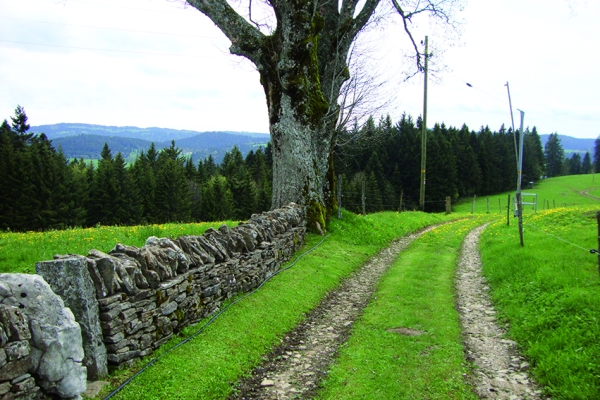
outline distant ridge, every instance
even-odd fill
[[[35,133],[44,133],[50,139],[73,136],[84,134],[88,135],[113,136],[147,140],[157,142],[176,140],[176,141],[206,133],[214,133],[219,134],[223,133],[260,138],[269,138],[269,134],[265,133],[249,132],[221,131],[204,132],[189,130],[182,130],[152,127],[148,128],[141,128],[130,126],[109,126],[89,124],[73,123],[60,123],[56,124],[32,126],[30,130]]]
[[[577,138],[569,136],[559,134],[558,136],[561,142],[561,144],[566,153],[572,153],[576,152],[585,154],[588,150],[593,158],[594,153],[595,139],[587,139]],[[548,134],[541,134],[540,138],[542,142],[542,147],[544,147],[550,135]]]
[[[162,128],[149,128],[123,127],[69,123],[33,126],[30,131],[36,133],[44,133],[52,142],[55,148],[61,148],[67,158],[99,159],[102,148],[106,142],[114,155],[119,152],[131,162],[141,151],[148,149],[153,141],[157,149],[169,147],[174,140],[176,145],[187,156],[191,156],[194,162],[204,159],[211,155],[216,162],[220,163],[225,153],[236,145],[244,156],[255,147],[266,145],[271,138],[268,134],[248,132],[203,132]]]

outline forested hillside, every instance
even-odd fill
[[[139,156],[133,164],[127,166],[122,153],[113,154],[105,143],[97,167],[82,160],[68,161],[63,152],[55,149],[46,134],[30,134],[24,109],[18,107],[10,125],[5,119],[0,131],[0,229],[20,231],[57,229],[76,226],[113,225],[130,225],[146,223],[197,221],[215,221],[229,219],[246,220],[252,213],[270,209],[272,157],[269,146],[252,151],[244,159],[237,147],[227,153],[219,166],[210,157],[195,164],[172,142],[170,146],[161,150],[152,145]]]
[[[211,155],[196,162],[172,141],[162,149],[153,144],[139,150],[139,156],[128,165],[122,152],[112,152],[109,143],[104,143],[97,165],[81,158],[71,161],[43,133],[31,134],[24,110],[18,106],[10,124],[5,120],[0,129],[0,229],[20,231],[57,229],[76,226],[123,225],[154,223],[246,219],[253,213],[269,209],[271,205],[273,159],[270,143],[264,148],[258,146],[244,157],[238,146],[226,153],[219,164]],[[341,178],[343,208],[362,213],[363,192],[366,212],[419,208],[421,150],[421,120],[404,115],[398,123],[384,117],[377,123],[371,118],[363,125],[339,132],[334,154],[334,173]],[[454,202],[460,198],[493,194],[515,189],[517,176],[514,135],[503,127],[497,132],[483,126],[476,132],[464,125],[459,129],[438,124],[428,130],[425,211],[443,211],[447,195]],[[549,176],[592,172],[592,165],[589,153],[582,160],[578,153],[566,159],[558,134],[552,134],[543,150],[536,127],[525,131],[523,177],[524,184]],[[181,139],[185,147],[199,138]],[[593,161],[600,162],[597,150]]]
[[[356,126],[349,131],[340,133],[335,152],[336,173],[342,175],[343,207],[360,213],[363,180],[365,187],[366,212],[399,209],[402,198],[402,209],[415,209],[419,206],[421,151],[421,119],[414,120],[405,114],[398,123],[394,124],[389,117],[376,124],[372,118],[362,127]],[[425,211],[438,211],[444,209],[445,199],[448,195],[453,202],[462,197],[491,194],[514,189],[516,185],[517,177],[514,134],[502,127],[497,133],[484,126],[477,131],[472,131],[465,124],[459,129],[437,124],[427,134],[427,153]],[[524,149],[523,182],[535,181],[543,177],[545,161],[539,135],[535,127],[525,132]]]

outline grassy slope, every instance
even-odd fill
[[[581,196],[578,192],[592,188],[598,189],[589,193],[593,195],[600,193],[600,176],[596,179],[595,175],[587,174],[589,175],[580,175],[551,178],[539,181],[533,189],[523,189],[523,193],[538,194],[538,210],[546,209],[549,201],[550,208],[579,205],[587,205],[600,204],[597,200],[592,199]],[[475,202],[475,213],[487,213],[487,198],[489,197],[490,213],[493,214],[506,217],[507,193],[498,195],[479,197]],[[472,200],[465,199],[465,200],[453,206],[453,211],[460,213],[471,213],[472,205]],[[533,206],[525,206],[524,210],[526,215],[533,212]],[[532,197],[524,196],[524,201],[531,201]],[[511,194],[511,208],[514,194],[514,190]]]
[[[35,264],[40,261],[51,260],[55,254],[74,254],[85,255],[93,248],[107,253],[118,243],[140,247],[144,245],[147,238],[151,236],[162,237],[176,237],[184,235],[199,235],[203,233],[210,227],[217,227],[225,223],[230,226],[235,226],[238,222],[227,221],[223,222],[155,225],[122,227],[106,226],[82,229],[78,228],[60,231],[15,233],[9,232],[0,232],[0,273],[35,273]]]
[[[598,276],[598,257],[589,253],[588,249],[597,248],[597,227],[595,212],[600,207],[582,206],[569,208],[560,208],[542,211],[525,219],[525,248],[520,248],[516,226],[507,227],[503,221],[489,227],[482,236],[481,248],[484,271],[492,289],[493,298],[500,317],[510,324],[509,335],[518,342],[523,352],[531,361],[534,375],[544,388],[554,398],[577,399],[600,398],[600,293],[600,280]]]

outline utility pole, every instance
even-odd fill
[[[524,111],[519,110],[521,115],[520,134],[519,152],[518,163],[518,177],[516,198],[517,202],[517,211],[519,228],[520,242],[521,246],[524,247],[523,235],[522,206],[522,195],[521,191],[522,177],[523,153],[523,144],[524,134],[523,130],[524,118]]]
[[[507,88],[511,118],[512,127],[514,143],[514,146],[516,158],[517,163],[518,163],[518,158],[519,156],[517,150],[516,131],[515,132],[514,121],[513,112],[510,93],[508,80],[505,85]],[[517,169],[519,169],[519,165],[517,164]]]
[[[424,103],[423,108],[422,131],[421,161],[421,175],[420,198],[420,204],[422,211],[424,211],[425,205],[425,196],[426,174],[426,152],[427,130],[426,118],[427,116],[427,91],[428,69],[428,36],[425,36],[425,49],[424,78]]]

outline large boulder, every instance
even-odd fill
[[[69,256],[65,258],[61,257],[51,261],[37,262],[36,267],[37,273],[43,277],[53,290],[57,294],[62,298],[66,306],[70,308],[81,327],[84,351],[85,356],[83,362],[87,369],[89,380],[97,380],[107,375],[107,356],[99,320],[98,302],[96,298],[96,290],[87,267],[88,259],[81,256]]]
[[[35,376],[38,383],[46,392],[56,394],[64,398],[70,398],[78,396],[86,390],[86,369],[82,362],[84,355],[82,344],[81,330],[70,309],[65,307],[62,299],[56,295],[40,275],[10,274],[0,274],[0,304],[16,308],[27,318],[31,335],[29,340],[31,359],[31,374]]]

